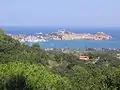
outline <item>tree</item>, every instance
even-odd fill
[[[36,44],[32,44],[32,47],[35,47],[40,48],[40,44],[38,43],[34,43]]]
[[[0,35],[3,34],[4,34],[4,32],[1,28],[0,30]]]

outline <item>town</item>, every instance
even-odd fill
[[[70,32],[65,29],[61,29],[61,30],[56,31],[58,32],[54,32],[46,34],[39,33],[32,35],[18,34],[6,34],[8,35],[15,39],[20,41],[21,43],[28,42],[45,42],[49,40],[77,40],[81,39],[92,40],[107,40],[112,39],[112,36],[107,34],[103,32],[98,32],[94,34],[86,33],[76,33]]]

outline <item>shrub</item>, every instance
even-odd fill
[[[6,83],[6,89],[9,90],[33,90],[33,88],[29,85],[27,84],[25,76],[21,75],[17,75],[15,76],[11,76],[10,78]]]
[[[27,88],[22,90],[27,90],[29,88],[33,88],[33,90],[68,90],[72,87],[71,86],[70,82],[67,77],[61,77],[60,75],[54,74],[46,70],[42,65],[32,64],[26,64],[15,62],[11,63],[5,64],[0,64],[0,76],[1,76],[4,83],[3,84],[1,88],[5,86],[5,82],[6,84],[6,88],[9,90],[20,90],[22,89],[18,89],[21,85],[22,88]],[[17,89],[13,89],[16,88],[17,88]]]

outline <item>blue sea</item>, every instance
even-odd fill
[[[72,32],[77,33],[89,33],[104,32],[108,34],[112,35],[113,39],[105,41],[101,41],[89,40],[65,40],[57,41],[53,40],[46,42],[40,42],[40,46],[44,48],[48,47],[51,48],[87,48],[85,47],[92,48],[120,48],[120,28],[112,28],[114,27],[110,28],[83,28],[73,27],[75,28],[71,27],[73,28],[65,28],[66,29],[67,29]],[[63,29],[63,28],[55,27],[3,27],[3,29],[4,29],[6,33],[15,34],[34,34],[42,32],[43,33],[49,33],[57,31],[59,29]]]

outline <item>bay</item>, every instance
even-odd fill
[[[39,43],[41,47],[56,48],[87,48],[85,47],[92,48],[120,48],[120,28],[112,28],[114,27],[108,28],[84,28],[72,27],[70,28],[65,28],[66,29],[67,29],[72,32],[77,33],[89,33],[104,32],[108,34],[112,35],[113,38],[110,40],[101,41],[93,40],[53,40],[46,42],[39,42]],[[17,34],[33,34],[41,32],[44,33],[49,33],[57,31],[59,29],[63,29],[63,28],[55,27],[3,27],[3,29],[4,29],[6,33]]]

